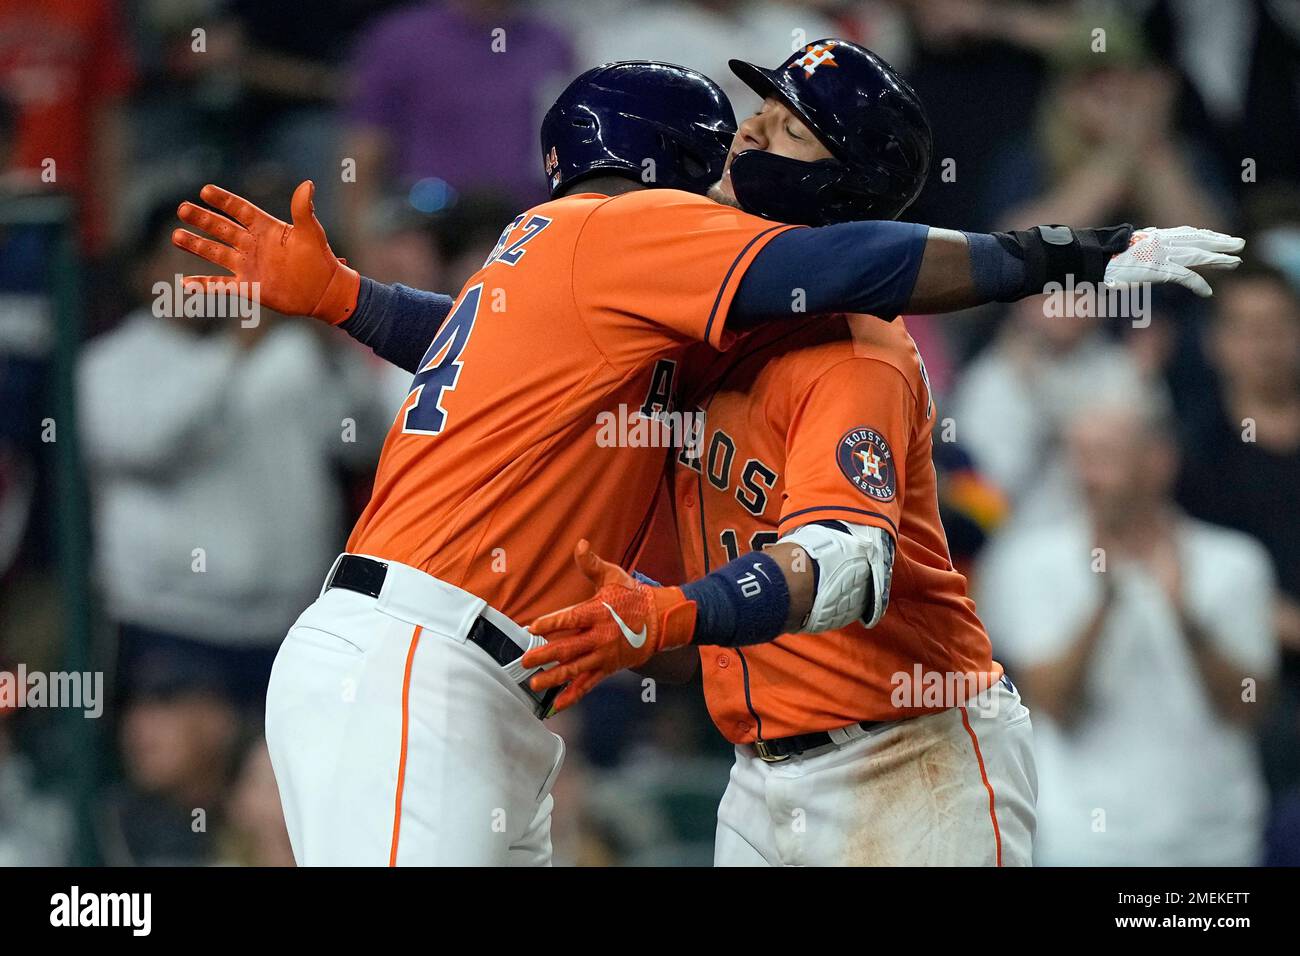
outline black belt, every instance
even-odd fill
[[[338,587],[377,598],[381,592],[388,568],[385,563],[357,555],[345,554],[339,560],[324,589]],[[472,623],[467,639],[482,649],[500,666],[505,667],[523,656],[524,651],[510,636],[484,617],[480,616]],[[534,691],[526,679],[518,684],[536,705],[538,717],[550,716],[552,702],[562,688],[553,688],[541,693]]]
[[[752,744],[759,757],[768,762],[778,762],[800,753],[837,742],[831,736],[829,732],[816,732],[771,740],[759,740]],[[897,721],[861,721],[856,725],[869,732],[879,729]],[[1004,674],[999,681],[1004,684],[1015,694],[1016,689],[1008,676]]]
[[[791,736],[777,739],[756,741],[753,746],[759,757],[766,762],[778,762],[812,749],[837,743],[830,733],[824,731]],[[875,731],[893,722],[888,721],[861,721],[856,725],[867,731]]]

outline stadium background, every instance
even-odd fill
[[[910,78],[931,111],[938,163],[909,220],[983,231],[1046,222],[1202,225],[1248,237],[1252,273],[1206,304],[1181,293],[1156,297],[1152,323],[1044,318],[1041,302],[909,322],[956,440],[936,444],[952,549],[987,599],[994,646],[1013,672],[1023,647],[1003,644],[998,613],[1042,584],[1018,534],[1052,529],[1084,508],[1070,490],[1079,466],[1066,438],[1097,397],[1170,395],[1182,474],[1170,493],[1194,514],[1253,536],[1269,559],[1277,586],[1241,637],[1257,659],[1281,661],[1246,730],[1212,743],[1159,719],[1205,703],[1195,676],[1137,652],[1106,676],[1114,692],[1144,700],[1153,719],[1103,731],[1086,719],[1063,736],[1100,733],[1101,769],[1044,761],[1044,787],[1076,791],[1114,820],[1156,820],[1113,859],[1056,839],[1052,862],[1172,864],[1242,861],[1300,862],[1300,304],[1300,4],[1291,0],[1137,0],[1116,4],[1003,0],[566,2],[334,0],[0,0],[0,670],[102,670],[109,702],[96,721],[69,710],[0,709],[0,864],[279,864],[291,862],[260,734],[258,689],[279,638],[313,593],[362,502],[383,430],[407,383],[349,341],[300,319],[270,316],[256,329],[154,318],[152,283],[204,267],[167,245],[176,203],[212,180],[286,218],[291,187],[310,176],[333,247],[373,279],[455,292],[517,211],[544,198],[535,127],[548,101],[578,71],[609,59],[656,58],[699,68],[724,84],[742,119],[757,103],[724,67],[732,55],[775,66],[799,42],[840,35],[876,49]],[[705,864],[731,754],[707,720],[697,686],[658,689],[654,703],[626,676],[555,721],[571,752],[556,790],[555,843],[559,863]],[[1147,752],[1183,785],[1171,801],[1142,776]],[[1059,708],[1027,688],[1025,696],[1046,723]],[[1122,470],[1109,502],[1122,509],[1128,491]]]

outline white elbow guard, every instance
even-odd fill
[[[858,619],[869,628],[878,624],[887,607],[894,555],[893,537],[881,529],[836,521],[835,527],[819,524],[804,525],[779,539],[778,543],[793,543],[804,549],[817,563],[818,584],[810,613],[800,629],[808,634],[840,628]]]

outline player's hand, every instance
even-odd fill
[[[545,645],[527,652],[520,663],[527,668],[555,665],[534,675],[530,683],[535,692],[570,683],[554,702],[557,712],[575,704],[599,681],[621,669],[640,666],[660,651],[690,643],[694,632],[696,607],[678,587],[657,587],[636,579],[620,568],[598,557],[584,538],[575,547],[575,563],[597,589],[593,598],[536,619],[528,629],[548,639]]]
[[[1182,226],[1171,228],[1148,227],[1133,232],[1127,249],[1111,258],[1103,276],[1108,287],[1140,283],[1174,283],[1184,286],[1200,297],[1212,296],[1212,288],[1199,271],[1235,269],[1242,260],[1232,253],[1240,252],[1245,244],[1243,239],[1195,227]]]
[[[314,184],[309,180],[298,185],[291,200],[292,225],[274,217],[240,197],[212,184],[204,186],[199,197],[226,216],[185,201],[178,209],[178,218],[216,238],[212,240],[185,229],[174,230],[171,241],[177,246],[231,272],[233,276],[185,276],[185,287],[201,287],[214,292],[226,291],[232,281],[251,284],[250,297],[270,308],[286,315],[309,315],[335,325],[345,320],[355,309],[361,277],[332,252],[324,230],[313,211]]]

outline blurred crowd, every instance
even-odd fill
[[[59,670],[69,628],[68,545],[56,535],[67,492],[55,454],[58,226],[30,213],[29,199],[53,193],[71,200],[77,358],[72,397],[91,532],[81,544],[93,569],[92,662],[107,673],[110,703],[94,732],[103,758],[87,780],[65,720],[44,711],[0,707],[0,863],[291,864],[260,723],[262,694],[280,637],[315,594],[359,507],[406,378],[339,334],[302,318],[263,314],[259,324],[157,313],[158,286],[204,265],[169,244],[177,202],[216,181],[285,219],[292,186],[309,177],[334,249],[372,279],[453,293],[480,266],[506,222],[545,196],[536,129],[548,102],[580,70],[612,59],[661,59],[699,68],[723,84],[741,118],[758,104],[725,66],[731,56],[775,66],[798,44],[840,35],[875,49],[912,79],[935,125],[935,169],[909,220],[974,231],[1041,223],[1200,225],[1248,237],[1247,262],[1204,302],[1180,291],[1154,296],[1144,317],[1055,316],[1041,299],[945,317],[908,317],[936,390],[944,523],[996,650],[1033,711],[1040,778],[1039,860],[1064,865],[1300,863],[1300,48],[1300,6],[1290,0],[803,0],[317,0],[309,5],[248,0],[0,0],[0,669]],[[555,792],[556,860],[576,864],[706,864],[731,752],[708,721],[698,686],[654,689],[624,675],[554,721],[570,752]]]

